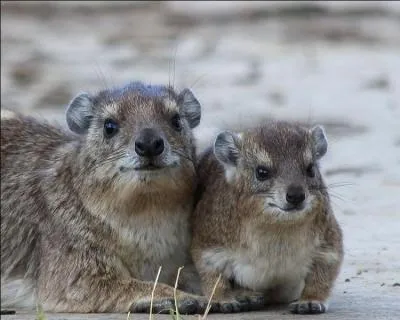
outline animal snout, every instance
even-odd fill
[[[164,150],[164,140],[154,129],[146,128],[141,131],[139,135],[135,141],[135,150],[138,155],[144,157],[154,157],[160,155]]]
[[[298,206],[304,202],[305,198],[305,192],[303,187],[298,185],[290,185],[287,190],[286,197],[286,201],[291,204],[295,206]]]

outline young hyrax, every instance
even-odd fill
[[[215,298],[227,302],[221,306],[228,312],[241,311],[242,302],[248,300],[257,305],[264,298],[267,303],[290,303],[290,311],[301,314],[322,313],[327,310],[327,300],[341,265],[343,255],[341,230],[332,212],[328,193],[319,169],[318,161],[327,153],[327,142],[323,128],[319,126],[309,129],[285,122],[270,122],[240,135],[228,132],[220,133],[215,140],[213,151],[209,150],[200,161],[199,168],[201,197],[194,213],[192,251],[193,259],[202,279],[202,290],[205,295],[210,293],[221,273],[221,279],[215,293]]]
[[[198,101],[188,88],[177,94],[173,89],[163,86],[149,86],[134,81],[125,87],[105,90],[93,95],[82,93],[72,100],[66,112],[66,121],[71,132],[36,119],[11,112],[2,112],[1,133],[1,306],[32,307],[39,303],[48,312],[149,312],[152,289],[160,266],[162,267],[153,302],[153,312],[168,312],[173,305],[175,279],[179,267],[190,264],[190,240],[189,217],[193,209],[193,195],[196,184],[194,163],[195,151],[192,129],[200,123],[201,108]],[[200,313],[207,303],[197,296],[178,291],[178,310],[182,313]],[[189,266],[182,270],[181,290],[195,291],[195,274],[184,275]]]

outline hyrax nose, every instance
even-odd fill
[[[164,140],[155,130],[150,128],[146,128],[141,131],[136,139],[135,144],[135,150],[138,155],[144,157],[152,157],[160,155],[164,150]]]
[[[287,190],[286,198],[287,202],[293,205],[300,205],[305,199],[305,193],[303,187],[298,185],[290,185]]]

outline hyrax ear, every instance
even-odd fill
[[[214,153],[217,159],[225,166],[227,165],[232,167],[236,167],[238,163],[239,155],[239,143],[240,139],[238,135],[227,131],[218,134],[215,140],[214,145]]]
[[[328,144],[324,128],[322,126],[318,125],[310,129],[312,140],[314,156],[318,160],[323,157],[326,153],[327,152]]]
[[[182,114],[187,120],[189,124],[190,128],[194,128],[199,125],[201,117],[201,106],[199,102],[190,89],[186,88],[181,91],[178,97],[178,102],[180,110]]]
[[[66,114],[66,119],[68,126],[70,130],[76,133],[81,134],[86,133],[90,125],[93,115],[93,101],[90,95],[86,93],[81,93],[74,98],[70,103],[67,109]]]

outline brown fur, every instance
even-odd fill
[[[199,199],[193,218],[193,227],[192,256],[201,277],[203,294],[209,294],[219,274],[223,276],[216,292],[216,299],[225,301],[228,311],[234,309],[240,312],[243,296],[258,305],[263,296],[267,303],[280,302],[293,302],[290,307],[291,311],[297,313],[320,313],[327,309],[326,303],[339,270],[343,258],[342,237],[341,230],[333,214],[326,186],[316,164],[314,178],[305,178],[306,167],[309,163],[317,163],[318,155],[315,150],[311,131],[291,123],[271,121],[260,127],[244,133],[237,141],[236,146],[230,145],[232,159],[238,158],[230,164],[219,162],[211,149],[205,152],[200,161],[198,170],[200,178],[198,195]],[[267,199],[279,199],[279,194],[283,192],[288,185],[295,182],[305,187],[311,199],[308,208],[297,212],[281,212],[266,205]],[[254,171],[259,164],[267,166],[272,176],[264,182],[256,181]]]
[[[180,289],[195,291],[196,276],[190,265],[189,249],[190,243],[189,216],[193,207],[193,192],[196,184],[194,163],[195,151],[193,137],[189,121],[182,112],[182,102],[171,89],[169,98],[149,97],[130,91],[117,99],[104,91],[94,98],[94,109],[90,125],[86,134],[76,134],[36,119],[20,115],[2,118],[1,123],[1,249],[2,305],[33,307],[39,302],[47,312],[149,312],[151,294],[159,266],[162,266],[160,281],[155,291],[154,312],[168,312],[173,306],[173,286],[179,266],[184,266]],[[134,138],[142,127],[152,126],[164,134],[174,156],[179,158],[179,167],[140,174],[129,172],[121,174],[116,168],[127,152],[133,152]],[[183,313],[195,313],[204,310],[206,302],[204,298],[178,290],[178,309]],[[120,123],[120,132],[108,141],[103,136],[104,119],[112,117]],[[170,118],[176,112],[181,113],[183,131],[177,132],[170,126]],[[26,296],[12,295],[11,283],[19,283]]]

